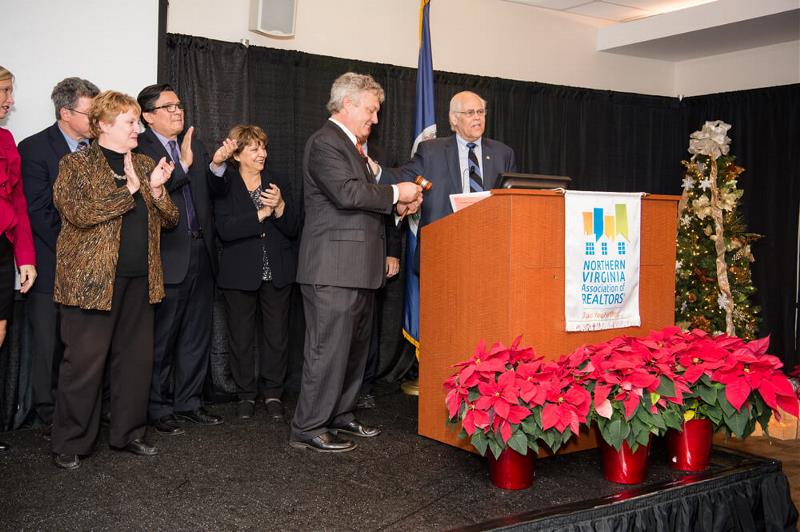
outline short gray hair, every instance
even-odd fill
[[[56,120],[60,119],[60,110],[63,108],[70,109],[74,109],[77,104],[80,97],[94,98],[100,93],[98,87],[88,80],[75,77],[68,77],[57,84],[52,91],[51,96],[55,109]]]
[[[331,88],[330,99],[326,106],[327,110],[333,115],[343,108],[343,102],[345,98],[349,98],[357,105],[360,101],[360,93],[365,92],[373,92],[377,97],[380,103],[383,103],[385,96],[384,89],[369,75],[364,75],[351,72],[348,72],[338,77],[334,82]]]

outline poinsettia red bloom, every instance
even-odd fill
[[[542,427],[544,431],[554,427],[558,431],[563,433],[568,426],[573,434],[578,434],[581,424],[585,422],[590,409],[591,397],[584,388],[574,385],[566,379],[562,379],[564,386],[557,386],[547,391],[547,402],[542,411]]]
[[[467,403],[467,409],[462,422],[462,426],[467,434],[471,435],[478,429],[484,430],[490,425],[490,420],[488,412],[478,409],[474,403]]]
[[[462,368],[459,373],[459,378],[463,384],[469,387],[473,386],[476,382],[473,377],[474,374],[481,379],[493,379],[495,374],[504,371],[509,360],[509,350],[500,342],[495,343],[489,351],[485,351],[485,341],[481,340],[477,346],[475,354],[467,361],[453,365],[453,367]]]
[[[516,383],[516,376],[514,371],[510,370],[502,374],[497,380],[497,382],[482,382],[478,384],[478,389],[481,395],[476,401],[476,406],[483,410],[488,410],[491,408],[502,418],[508,418],[512,405],[517,405],[519,397],[519,388]]]
[[[684,375],[685,380],[690,383],[695,383],[703,374],[710,376],[717,370],[727,367],[732,367],[735,363],[735,358],[732,353],[717,343],[709,340],[697,342],[691,345],[691,347],[681,353],[677,358],[678,363],[685,368]]]
[[[511,436],[513,431],[512,425],[517,425],[523,420],[531,414],[531,410],[519,405],[511,405],[506,416],[502,416],[496,411],[492,424],[493,430],[500,433],[502,442],[506,443]]]
[[[780,416],[777,407],[797,417],[799,408],[792,385],[780,370],[783,365],[777,357],[758,353],[764,351],[767,347],[760,341],[755,341],[734,352],[737,362],[734,367],[721,369],[714,373],[713,379],[726,385],[726,399],[738,412],[752,391],[757,390],[766,404],[775,411],[776,418]]]
[[[528,404],[532,406],[536,406],[544,404],[546,394],[550,387],[549,379],[558,367],[554,364],[545,367],[539,359],[533,362],[521,364],[517,367],[516,373],[517,379],[517,385],[519,389],[519,397]]]
[[[469,386],[462,385],[459,381],[458,376],[454,376],[445,382],[445,387],[448,391],[446,397],[446,403],[450,419],[453,419],[457,415],[460,410],[462,403],[467,400],[469,393]]]

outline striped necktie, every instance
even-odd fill
[[[469,148],[468,157],[470,188],[470,192],[480,192],[484,191],[479,162],[474,149],[477,144],[470,142],[465,145]]]

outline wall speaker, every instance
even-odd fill
[[[294,36],[295,32],[296,6],[297,0],[251,0],[250,19],[249,30],[269,36],[276,37],[287,37]]]

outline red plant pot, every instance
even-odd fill
[[[707,419],[694,419],[683,423],[683,431],[669,430],[666,435],[666,441],[670,465],[672,469],[683,471],[704,471],[708,466],[710,458],[712,443],[713,429],[711,421]]]
[[[618,451],[600,437],[599,446],[604,479],[621,484],[638,484],[643,482],[646,477],[650,442],[645,446],[640,445],[635,452],[632,452],[627,442],[623,442],[621,449]]]
[[[488,454],[489,472],[490,479],[493,485],[501,489],[514,490],[526,489],[532,485],[534,477],[535,454],[529,449],[526,455],[522,455],[510,448],[506,448],[501,452],[500,457],[496,460],[491,450]]]

